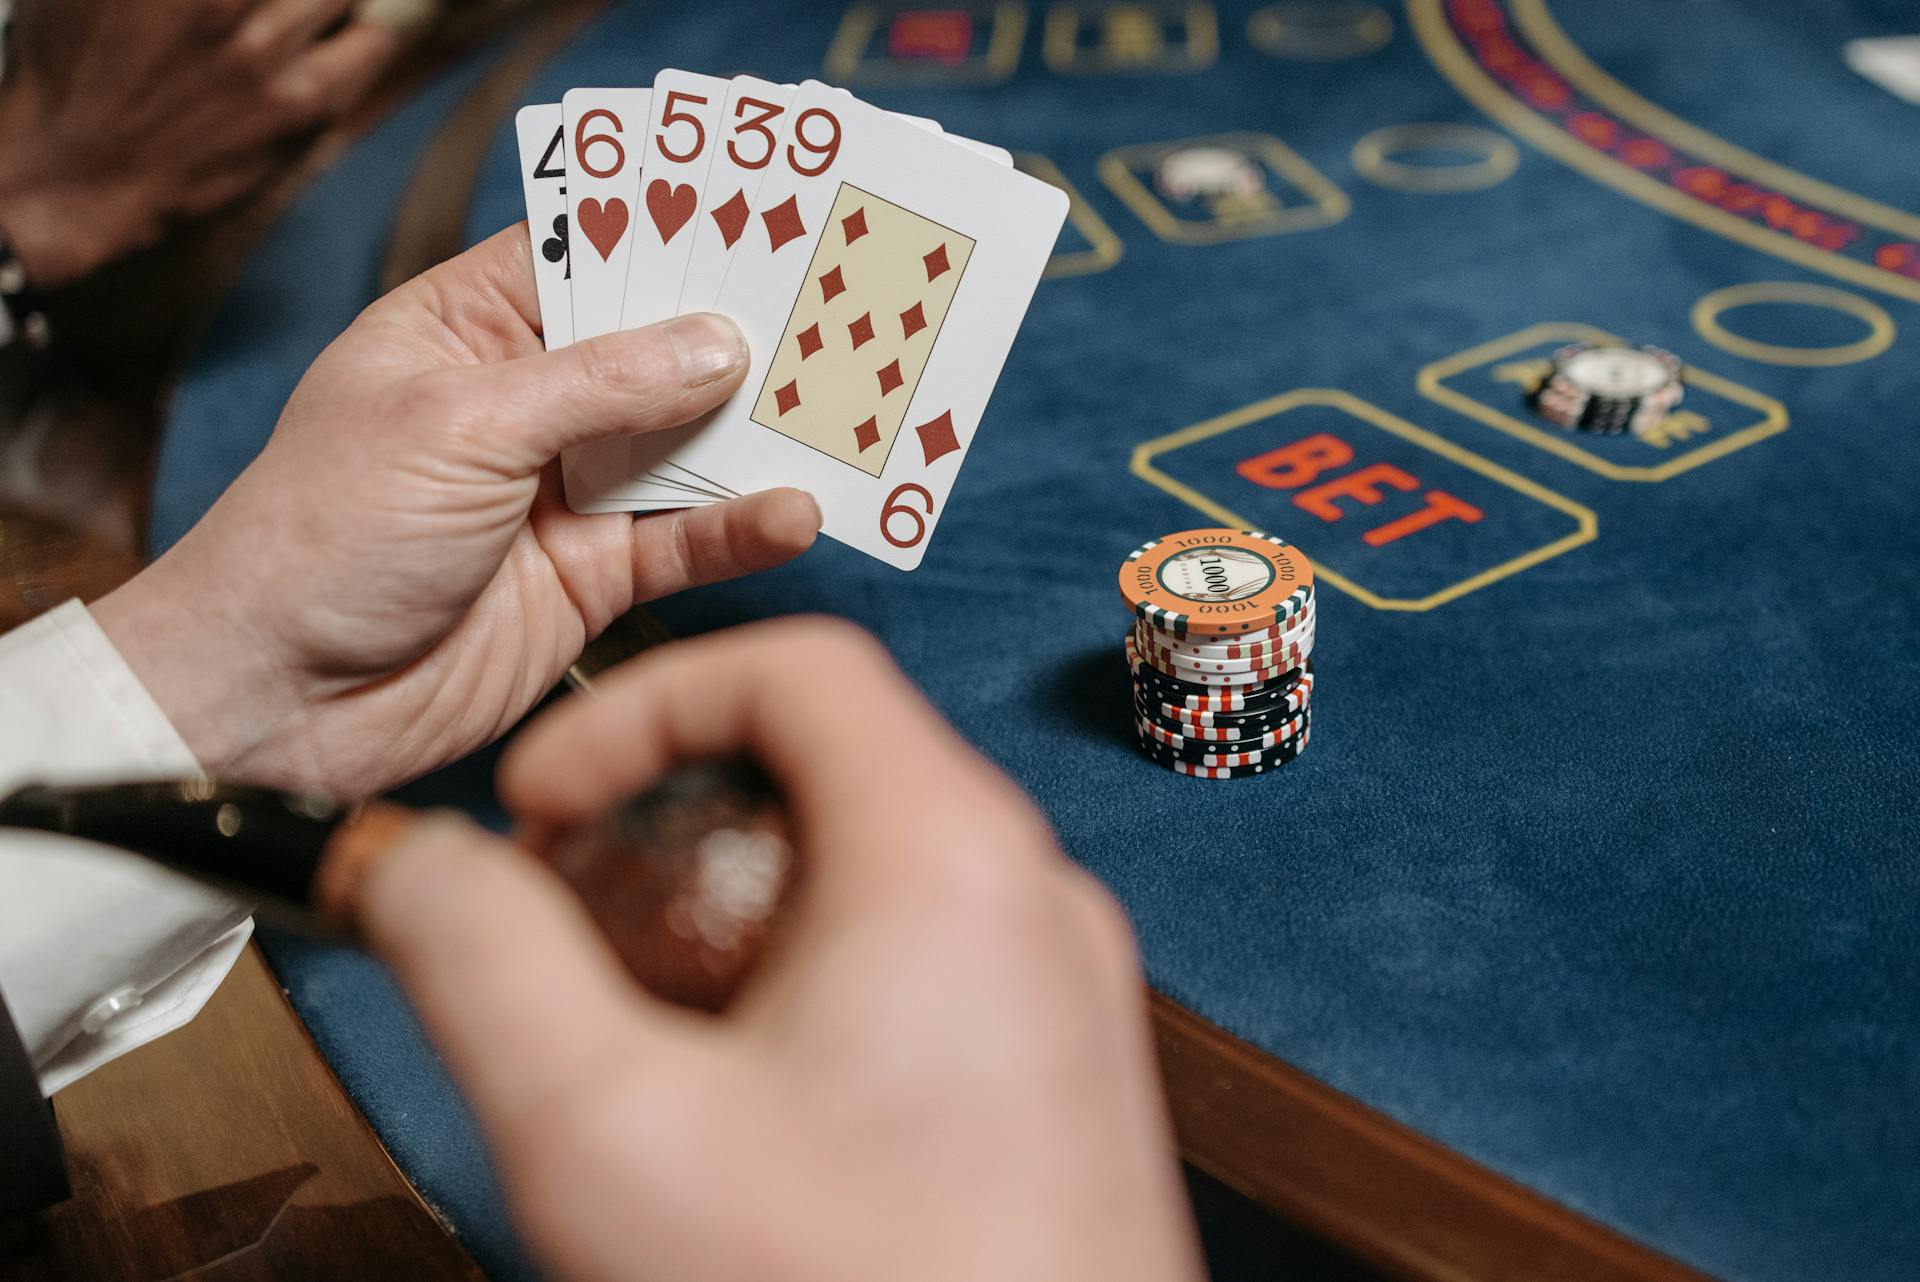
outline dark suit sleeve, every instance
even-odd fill
[[[4,994],[0,994],[0,1220],[19,1216],[64,1200],[69,1194],[68,1177],[59,1135],[50,1103],[41,1094],[38,1079],[5,1002]]]

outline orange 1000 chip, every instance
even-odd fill
[[[1314,579],[1309,561],[1283,539],[1261,532],[1219,528],[1184,531],[1149,542],[1129,555],[1119,572],[1121,595],[1146,625],[1174,636],[1228,636],[1287,625],[1311,609]]]

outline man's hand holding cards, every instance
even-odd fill
[[[1005,150],[944,134],[935,122],[887,113],[817,81],[789,87],[742,76],[731,80],[664,70],[651,90],[575,89],[557,106],[529,106],[520,113],[519,143],[538,289],[549,347],[702,309],[730,315],[746,335],[753,364],[739,393],[689,427],[589,447],[566,459],[566,500],[576,511],[644,511],[697,505],[786,484],[812,492],[829,535],[904,570],[920,563],[1067,212],[1065,193],[1013,169]]]

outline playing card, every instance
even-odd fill
[[[617,294],[611,315],[605,305],[608,262],[632,236],[625,228],[617,240],[608,240],[610,223],[595,223],[596,233],[607,244],[589,244],[576,230],[570,211],[580,202],[579,182],[569,182],[569,171],[576,167],[570,156],[568,119],[564,104],[528,107],[516,119],[544,339],[550,350],[618,327]],[[627,482],[626,441],[621,438],[571,450],[563,458],[563,478],[569,505],[581,512],[625,511],[640,506],[686,506],[713,502],[722,497],[709,486],[692,487],[664,477]],[[574,104],[573,133],[589,142],[596,169],[626,171],[630,166],[625,138],[632,101],[615,97],[631,91],[606,91],[596,100],[567,95]],[[596,195],[588,211],[597,217],[619,219],[618,211],[629,205],[609,176],[591,179]],[[585,295],[586,320],[573,315]],[[618,488],[621,502],[609,497]]]
[[[1920,35],[1859,38],[1848,40],[1842,48],[1842,56],[1847,66],[1887,91],[1912,103],[1920,104]]]
[[[1008,149],[954,134],[946,134],[947,140],[990,159],[1002,167],[1011,167],[1013,163],[1012,154]]]
[[[678,314],[712,309],[726,274],[731,254],[744,232],[753,201],[784,132],[783,117],[795,88],[741,75],[731,80],[719,123],[718,136],[675,309]]]
[[[573,337],[569,267],[569,241],[562,109],[558,103],[526,106],[515,116],[518,148],[543,342],[548,351],[568,345]],[[567,450],[562,457],[563,484],[570,494],[582,493],[583,483],[577,472],[580,450]]]
[[[700,193],[705,186],[730,83],[726,79],[676,70],[664,70],[655,78],[644,136],[638,226],[628,266],[622,312],[622,327],[635,328],[674,316],[700,213]]]
[[[651,95],[649,89],[592,89],[570,90],[562,99],[568,174],[570,225],[573,229],[572,282],[575,336],[583,339],[619,329],[634,228],[633,214],[639,184],[645,127]]]
[[[733,81],[669,68],[655,76],[642,160],[641,191],[621,320],[622,328],[637,328],[695,308],[681,306],[682,288],[701,219],[703,193],[715,190],[708,181],[715,154],[727,149],[729,166],[750,173],[763,168],[768,150],[782,133],[779,105],[766,91],[789,96],[795,88],[741,77],[737,85],[749,91],[743,101]],[[697,493],[727,498],[725,491],[668,461],[657,461],[651,473],[639,464],[630,442],[628,476],[634,480],[604,496],[613,500],[641,496],[649,482],[676,483]],[[927,117],[900,116],[923,129],[941,133],[940,123]],[[710,230],[725,252],[731,248],[724,226],[714,220]],[[710,267],[724,272],[724,255],[708,259]],[[715,205],[731,193],[722,189]],[[743,183],[730,190],[745,193]]]
[[[919,564],[1066,214],[1067,197],[1055,188],[813,81],[787,103],[788,129],[772,148],[714,308],[739,321],[753,351],[753,368],[741,392],[699,425],[635,440],[637,458],[648,462],[670,449],[672,462],[739,493],[790,484],[811,491],[821,504],[827,534],[905,570]]]
[[[525,106],[516,115],[517,138],[538,301],[541,313],[543,339],[549,351],[572,342],[572,318],[568,268],[568,223],[562,111],[559,104]]]
[[[729,86],[727,79],[668,69],[656,76],[642,133],[639,192],[621,309],[621,328],[634,329],[675,316],[679,293],[697,226],[700,198],[716,143],[717,128]],[[603,496],[614,501],[648,496],[657,484],[669,484],[711,502],[728,496],[713,486],[665,464],[657,474],[629,466],[625,468],[626,481]]]
[[[569,251],[574,339],[590,338],[617,330],[632,236],[632,213],[639,173],[638,151],[650,96],[645,89],[590,88],[570,90],[562,98],[563,140],[568,178]],[[563,469],[569,506],[578,511],[618,510],[605,497],[626,480],[626,447],[624,439],[592,443],[570,453]]]
[[[681,279],[669,316],[712,309],[734,245],[743,229],[746,210],[775,151],[786,103],[796,88],[746,76],[729,79],[712,132],[706,180],[698,195],[698,207]],[[633,481],[624,487],[608,480],[600,492],[617,499],[639,494],[650,475],[708,489],[722,488],[671,460],[659,459],[660,451],[629,443],[622,469]],[[650,467],[641,454],[654,461]]]

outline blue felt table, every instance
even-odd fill
[[[1483,1164],[1703,1270],[1743,1280],[1911,1278],[1920,1267],[1920,885],[1914,829],[1920,750],[1920,306],[1898,246],[1919,236],[1920,112],[1846,70],[1840,42],[1913,24],[1898,4],[1627,0],[1577,5],[1413,0],[1377,51],[1344,59],[1289,60],[1255,48],[1247,6],[1219,6],[1217,55],[1204,69],[1146,72],[1050,65],[1037,2],[1012,66],[984,68],[974,84],[889,84],[884,21],[836,77],[878,102],[1052,161],[1112,236],[1082,218],[1061,241],[1067,273],[1043,283],[923,568],[905,576],[829,542],[784,571],[663,603],[657,613],[681,634],[803,609],[839,612],[870,626],[968,737],[1034,793],[1071,851],[1131,910],[1154,985],[1205,1017]],[[1313,556],[1321,576],[1313,748],[1275,777],[1215,784],[1167,775],[1130,749],[1115,568],[1130,547],[1226,514],[1285,534]],[[396,195],[418,157],[497,48],[454,71],[358,144],[262,244],[178,386],[157,484],[154,538],[173,542],[259,448],[302,368],[371,296]],[[387,981],[362,957],[280,942],[273,959],[324,1050],[409,1174],[499,1278],[524,1275],[468,1121]],[[576,85],[646,83],[663,64],[796,80],[822,74],[843,14],[811,5],[721,7],[689,1],[618,6],[540,76],[529,102]],[[1685,439],[1556,442],[1529,426],[1515,373],[1581,327],[1668,347],[1699,371]],[[1149,144],[1228,132],[1272,136],[1325,182],[1257,141],[1282,217],[1221,229],[1128,185]],[[1412,121],[1489,127],[1518,143],[1514,172],[1476,191],[1412,191],[1353,151],[1371,131]],[[1242,460],[1324,435],[1419,482],[1339,502],[1330,521],[1235,471]],[[466,229],[475,239],[521,216],[510,126],[502,121]],[[1696,310],[1705,295],[1754,281],[1845,291],[1839,300]],[[1375,545],[1364,538],[1435,489],[1479,512]],[[485,806],[485,762],[420,786]],[[1804,348],[1840,349],[1841,364],[1782,364]],[[1061,56],[1097,58],[1091,35]]]

